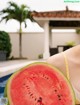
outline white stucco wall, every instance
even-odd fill
[[[54,32],[52,35],[52,45],[53,47],[57,47],[57,45],[65,45],[67,43],[65,42],[73,41],[77,44],[79,44],[80,42],[80,35],[78,35],[74,32],[64,32],[66,33],[62,32]]]
[[[9,33],[11,41],[12,47],[12,49],[11,56],[18,57],[19,57],[19,35],[16,33]]]
[[[26,33],[28,34],[23,34],[22,48],[23,53],[23,57],[25,57],[25,56],[29,59],[37,59],[39,54],[42,54],[44,50],[44,34],[42,33],[43,34],[37,33]]]
[[[23,57],[25,57],[29,59],[38,59],[38,55],[43,53],[44,49],[44,34],[42,33],[23,33],[22,38],[22,53]],[[12,47],[12,51],[11,56],[18,57],[19,57],[19,37],[18,33],[9,33],[11,39]]]
[[[39,33],[38,32],[34,33],[23,33],[22,38],[22,53],[23,57],[27,57],[29,59],[38,59],[38,55],[43,53],[44,51],[44,34],[43,32]],[[52,47],[57,47],[57,45],[65,45],[65,43],[69,41],[73,41],[77,44],[79,44],[80,42],[80,36],[73,32],[64,32],[66,33],[62,32],[53,32],[52,35]],[[12,47],[12,51],[11,56],[18,57],[19,57],[19,37],[18,33],[9,33],[11,39]]]

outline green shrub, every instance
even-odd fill
[[[0,31],[0,51],[6,51],[6,57],[8,58],[10,56],[11,50],[11,45],[10,38],[8,33],[4,31]]]
[[[43,58],[43,54],[39,54],[38,57],[39,59]]]
[[[76,29],[76,33],[80,35],[80,29]]]
[[[67,44],[65,45],[70,46],[75,46],[77,44],[73,41],[69,41],[65,43]]]

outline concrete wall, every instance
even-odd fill
[[[44,49],[44,34],[42,33],[23,33],[22,38],[22,53],[23,57],[25,57],[29,59],[38,59],[38,55],[43,53]],[[18,33],[9,33],[11,39],[12,47],[12,51],[11,56],[18,57],[19,57],[19,37]]]
[[[29,59],[38,59],[38,55],[43,53],[44,51],[44,35],[43,31],[42,33],[38,32],[40,33],[36,32],[38,33],[23,33],[22,38],[22,53],[23,57],[27,57]],[[65,43],[69,41],[73,41],[77,44],[79,44],[80,42],[80,36],[78,35],[74,32],[64,32],[66,33],[62,32],[53,32],[52,35],[52,47],[57,47],[57,45],[65,45]],[[18,57],[19,57],[19,37],[18,33],[9,33],[11,39],[12,47],[12,51],[11,56]]]
[[[77,44],[79,44],[80,42],[80,35],[78,35],[74,32],[64,32],[66,33],[62,32],[61,33],[59,32],[54,32],[52,35],[52,45],[53,47],[57,47],[57,45],[65,45],[67,43],[65,42],[73,41]]]

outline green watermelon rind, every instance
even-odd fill
[[[2,96],[8,98],[7,95],[7,88],[8,80],[10,79],[8,79],[6,84],[5,87],[4,92],[4,96]],[[8,102],[6,105],[11,105],[9,103],[9,99]]]
[[[61,73],[59,74],[63,76],[62,77],[66,80],[66,82],[68,85],[70,89],[72,96],[73,101],[73,105],[75,105],[75,100],[76,100],[74,91],[70,82],[65,76],[62,71],[57,68],[56,67],[49,64],[45,62],[36,62],[29,64],[26,66],[22,68],[17,71],[9,78],[5,87],[4,96],[5,97],[9,98],[8,99],[8,103],[7,105],[11,105],[9,103],[11,103],[12,102],[10,96],[10,94],[8,90],[10,90],[9,87],[10,89],[10,85],[11,81],[14,77],[15,76],[21,71],[24,70],[24,69],[29,67],[29,66],[41,64],[46,66],[46,65],[53,69],[55,69],[56,72]]]

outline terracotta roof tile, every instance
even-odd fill
[[[80,18],[80,11],[73,11],[66,9],[68,10],[60,11],[53,11],[43,12],[39,12],[33,11],[32,13],[33,17],[44,18],[44,17],[49,18]]]

